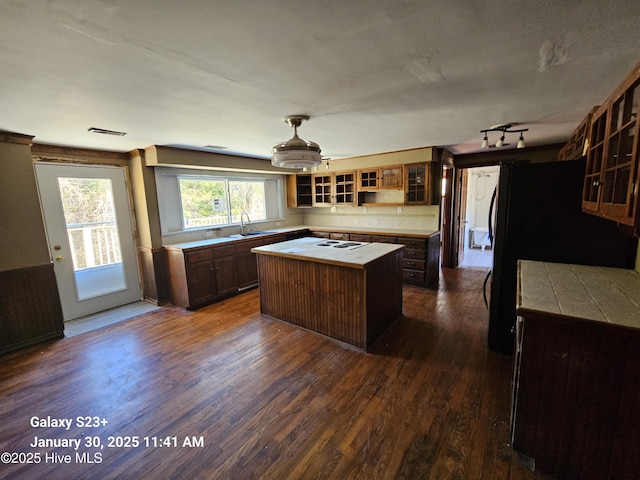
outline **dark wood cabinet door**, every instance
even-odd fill
[[[237,282],[236,259],[234,255],[229,257],[219,258],[214,261],[214,265],[217,291],[217,296],[220,297],[233,294],[237,292]]]
[[[257,261],[255,254],[249,252],[238,254],[236,258],[237,274],[237,285],[238,289],[242,289],[252,287],[258,284]]]
[[[187,278],[189,297],[189,307],[203,305],[212,301],[216,295],[215,283],[213,273],[213,264],[210,262],[200,262],[188,265]]]

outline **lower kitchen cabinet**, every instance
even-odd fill
[[[403,256],[402,273],[403,283],[425,287],[433,289],[437,289],[439,281],[440,265],[440,233],[436,232],[423,236],[399,237],[382,233],[357,233],[345,231],[338,231],[326,232],[312,231],[314,236],[336,240],[345,240],[363,242],[386,243],[403,244],[405,247]]]
[[[640,288],[640,275],[633,270],[527,261],[519,261],[516,341],[511,409],[511,431],[513,448],[533,459],[536,469],[562,480],[637,480],[640,469],[640,350],[640,311],[638,299]]]
[[[238,290],[238,281],[236,258],[234,254],[214,259],[214,270],[216,289],[216,298],[226,297],[235,294]]]
[[[238,253],[235,259],[237,270],[237,289],[240,290],[246,289],[254,287],[258,284],[257,265],[255,254],[249,253]],[[260,246],[263,244],[257,244],[256,246]]]
[[[257,261],[256,254],[250,252],[252,248],[261,246],[270,243],[278,243],[273,241],[266,241],[263,239],[255,239],[255,240],[239,242],[235,245],[235,259],[237,271],[237,286],[238,290],[242,290],[254,287],[258,285],[258,280]],[[277,241],[285,241],[285,238],[283,238]]]
[[[184,308],[195,309],[212,303],[220,299],[234,295],[241,291],[257,286],[258,282],[256,254],[251,253],[251,248],[263,245],[280,242],[287,240],[287,235],[283,234],[227,242],[221,245],[202,246],[191,248],[165,247],[168,252],[169,271],[173,304]]]
[[[183,286],[181,285],[173,290],[177,296],[173,298],[173,303],[186,307],[190,307],[207,304],[213,301],[217,296],[215,277],[212,273],[215,267],[213,257],[211,250],[204,250],[206,251],[190,252],[186,257],[186,264],[184,267],[184,276],[188,280],[188,284]],[[207,257],[207,260],[195,260],[199,257]]]
[[[435,233],[428,238],[409,238],[401,237],[397,238],[396,243],[405,245],[402,274],[404,283],[413,284],[430,288],[437,288],[439,281],[439,259],[440,237],[439,233]]]
[[[237,289],[236,271],[234,247],[232,245],[216,247],[202,247],[184,250],[175,248],[168,248],[169,255],[169,270],[172,294],[172,303],[185,308],[197,308],[210,303],[221,297],[235,293]]]

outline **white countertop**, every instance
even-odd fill
[[[243,236],[239,234],[221,237],[211,238],[186,242],[165,245],[165,248],[185,249],[212,246],[236,241],[266,238],[271,235],[274,235],[299,231],[308,229],[302,225],[297,227],[291,227],[271,229],[264,231],[266,233],[259,235],[251,235]]]
[[[538,313],[587,320],[640,329],[640,274],[634,270],[615,268],[519,260],[517,310],[518,314],[526,317],[528,313]]]
[[[306,237],[284,242],[253,248],[252,253],[271,255],[309,261],[363,269],[368,264],[384,256],[402,249],[403,245],[379,243],[364,243],[355,249],[338,248],[327,246],[317,246],[327,239],[311,237]]]
[[[400,236],[424,238],[428,238],[433,235],[441,232],[437,231],[427,231],[407,229],[380,229],[368,227],[331,227],[309,226],[295,226],[291,227],[278,228],[266,230],[264,235],[256,235],[242,236],[239,234],[221,237],[209,238],[204,239],[165,245],[166,248],[186,249],[211,246],[242,240],[257,239],[273,235],[293,232],[305,230],[324,232],[338,232],[368,234],[377,235]],[[255,227],[251,224],[250,228]]]

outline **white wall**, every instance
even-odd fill
[[[465,242],[465,247],[469,248],[470,231],[478,228],[487,230],[489,222],[488,218],[491,198],[498,181],[499,169],[498,165],[490,167],[484,167],[472,168],[468,170],[467,191],[467,198]]]

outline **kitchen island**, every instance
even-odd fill
[[[402,267],[403,245],[339,241],[308,237],[255,248],[251,251],[257,254],[261,313],[274,317],[333,338],[367,351],[375,341],[402,313]]]

